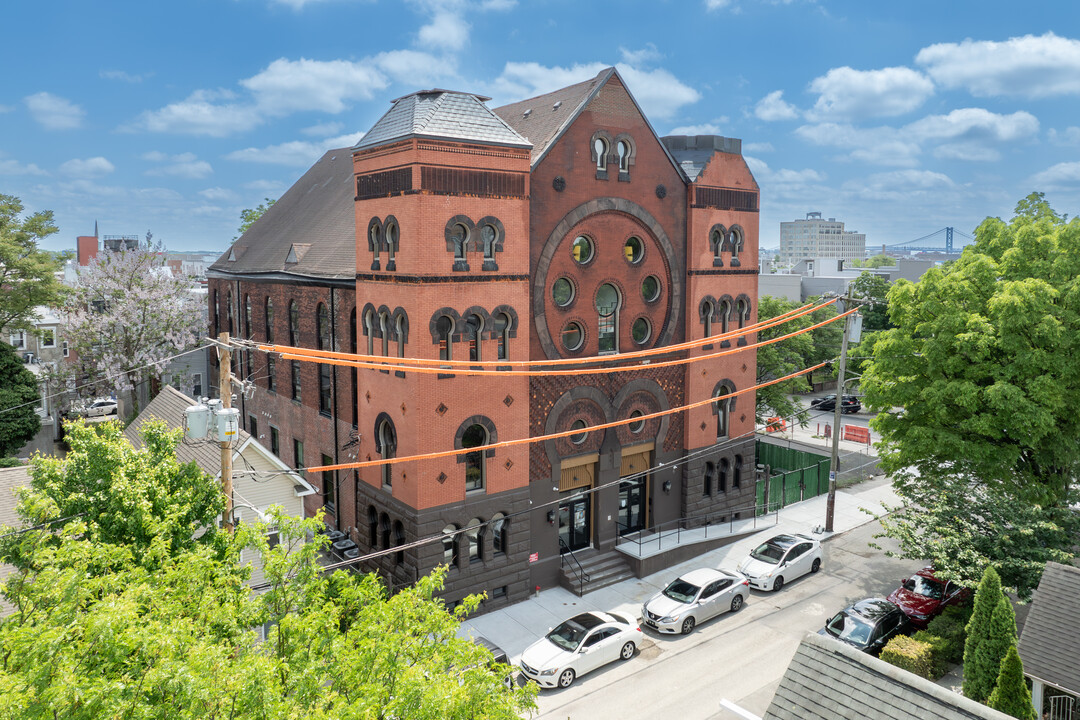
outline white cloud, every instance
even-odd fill
[[[247,183],[242,186],[246,189],[253,190],[266,195],[275,197],[281,195],[286,190],[286,185],[280,181],[264,180],[256,180]]]
[[[262,122],[263,118],[254,106],[234,103],[219,103],[215,101],[229,95],[221,92],[199,90],[193,93],[185,100],[167,105],[159,110],[143,112],[131,125],[121,129],[140,129],[155,132],[175,133],[221,137],[237,132],[250,130]]]
[[[35,120],[47,129],[72,129],[80,127],[85,113],[81,107],[64,98],[45,92],[40,92],[33,95],[27,96],[24,101]]]
[[[210,201],[222,201],[231,202],[237,199],[236,193],[230,189],[218,187],[213,187],[198,191],[198,195]]]
[[[648,42],[645,47],[639,50],[630,50],[624,47],[619,48],[620,55],[624,63],[637,67],[639,67],[645,64],[663,59],[663,54],[658,49],[654,43]]]
[[[652,70],[641,70],[620,63],[617,68],[632,93],[640,104],[645,115],[650,118],[669,118],[685,105],[697,102],[701,96],[698,91],[682,83],[671,72],[659,68]]]
[[[1033,175],[1028,182],[1040,189],[1057,189],[1070,188],[1075,189],[1080,183],[1080,162],[1061,162]]]
[[[198,160],[196,155],[190,152],[169,156],[158,151],[150,151],[140,156],[145,160],[158,163],[166,163],[150,169],[144,173],[148,176],[157,176],[176,177],[190,179],[202,179],[213,173],[213,169],[209,162]]]
[[[708,11],[713,11],[729,7],[733,5],[733,0],[705,0],[705,6]]]
[[[859,181],[876,188],[903,187],[910,189],[929,189],[951,187],[956,185],[947,175],[937,172],[925,170],[909,170],[911,169],[872,174],[864,180]]]
[[[1048,138],[1050,142],[1059,145],[1080,145],[1080,127],[1072,126],[1060,131],[1053,129],[1048,130]]]
[[[35,175],[42,176],[49,174],[34,163],[27,164],[23,164],[15,160],[0,158],[0,175]]]
[[[711,123],[705,123],[705,124],[682,126],[671,129],[668,134],[673,135],[724,135],[721,129],[718,125]]]
[[[1001,153],[995,149],[973,142],[962,142],[960,143],[946,143],[935,148],[933,153],[935,157],[943,159],[953,159],[972,162],[995,162],[1001,158]]]
[[[1020,111],[1007,115],[997,114],[981,108],[963,108],[954,110],[946,115],[933,115],[925,117],[906,126],[905,130],[920,138],[941,139],[963,138],[976,140],[1011,141],[1037,134],[1039,127],[1038,119],[1026,112]]]
[[[807,113],[807,118],[815,121],[828,120],[854,120],[862,118],[895,116],[909,112],[921,106],[934,92],[933,82],[920,73],[907,67],[891,67],[878,70],[862,71],[845,66],[831,69],[824,75],[813,80],[808,89],[820,95],[815,104]]]
[[[229,153],[226,158],[234,161],[268,164],[274,164],[301,167],[308,167],[329,149],[339,147],[351,147],[362,137],[363,133],[354,133],[336,137],[315,141],[293,141],[261,148],[250,147]]]
[[[0,114],[9,112],[13,111],[14,108],[12,106],[0,105]]]
[[[429,23],[421,27],[418,33],[418,42],[423,47],[436,47],[454,51],[463,49],[468,44],[470,24],[457,12],[441,10],[436,12]]]
[[[71,159],[60,165],[59,169],[61,173],[75,178],[88,179],[102,176],[111,173],[115,170],[115,166],[104,157],[98,156],[85,159]]]
[[[144,74],[133,74],[120,70],[103,70],[99,72],[99,77],[105,79],[116,80],[133,84],[141,83],[143,80],[152,75],[152,73]]]
[[[345,126],[343,122],[335,121],[325,122],[301,129],[302,134],[313,137],[323,137],[331,135],[340,134]]]
[[[764,121],[768,122],[794,119],[800,116],[797,108],[782,99],[783,91],[777,90],[767,95],[756,104],[754,111],[755,116]]]
[[[239,83],[252,92],[261,111],[275,115],[285,115],[294,111],[317,111],[336,113],[346,110],[348,101],[372,98],[375,91],[385,88],[388,82],[377,69],[364,62],[353,62],[341,60],[319,61],[302,58],[296,61],[279,58],[253,77],[243,80]]]
[[[836,147],[850,152],[847,158],[877,164],[899,166],[911,166],[916,164],[921,148],[917,143],[903,136],[897,129],[889,127],[869,128],[857,128],[849,124],[825,123],[821,124],[801,126],[794,132],[800,137],[817,145]]]
[[[1030,98],[1039,98],[1058,95],[1080,94],[1080,40],[1060,37],[1049,31],[1041,36],[1028,35],[1010,38],[1005,42],[966,40],[959,43],[941,43],[922,48],[915,59],[937,83],[950,88],[963,87],[976,96],[1014,95]]]
[[[744,143],[742,147],[743,152],[773,152],[776,150],[770,142],[753,142],[751,143]]]
[[[428,84],[440,79],[453,76],[456,71],[456,61],[450,56],[438,57],[425,52],[404,49],[378,53],[372,61],[393,80],[416,88],[420,85]]]

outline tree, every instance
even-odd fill
[[[260,203],[255,209],[243,209],[240,214],[241,222],[238,231],[239,235],[233,238],[234,242],[241,235],[243,235],[269,208],[275,204],[276,200],[265,198],[264,203]]]
[[[849,291],[857,297],[870,300],[869,304],[862,306],[860,313],[863,317],[863,331],[879,331],[891,327],[888,318],[888,303],[887,294],[891,283],[885,278],[879,275],[865,271],[849,285]]]
[[[897,263],[895,259],[883,253],[879,253],[867,259],[861,266],[867,268],[875,268],[887,266],[895,266]]]
[[[24,208],[18,197],[0,194],[0,329],[32,331],[36,307],[58,303],[64,288],[54,274],[61,266],[50,253],[37,248],[39,241],[57,232],[51,211],[40,211],[24,218],[19,218]]]
[[[980,647],[986,640],[989,634],[993,612],[1005,595],[1002,590],[1000,577],[993,566],[987,566],[975,594],[972,614],[966,627],[966,635],[964,651],[964,667],[963,692],[966,697],[981,700],[987,696],[992,688],[993,679],[978,675],[976,658]]]
[[[1020,720],[1038,720],[1032,702],[1031,693],[1025,681],[1022,662],[1015,645],[1008,647],[1007,655],[1001,662],[1000,670],[995,687],[987,701],[987,705]]]
[[[21,361],[14,349],[5,343],[0,343],[0,459],[13,455],[35,436],[40,428],[40,419],[36,411],[39,394],[37,380]]]
[[[917,284],[900,280],[888,291],[889,319],[897,327],[884,331],[874,344],[874,358],[861,379],[867,405],[879,412],[872,425],[883,436],[879,446],[882,469],[893,476],[895,489],[907,505],[883,523],[884,533],[899,540],[903,557],[931,559],[943,577],[973,586],[975,569],[992,563],[1023,599],[1032,593],[1046,560],[1069,562],[1080,520],[1071,507],[1079,499],[1075,480],[1080,469],[1080,418],[1074,410],[1080,402],[1080,376],[1075,359],[1080,349],[1080,220],[1066,224],[1046,206],[1028,198],[1017,206],[1017,216],[1009,223],[990,217],[976,229],[976,240],[955,262],[928,271]]]
[[[173,276],[166,265],[161,246],[103,253],[80,272],[78,283],[65,308],[67,317],[63,331],[78,359],[79,385],[85,385],[88,379],[98,381],[83,391],[90,395],[108,390],[128,398],[130,413],[138,412],[136,385],[159,378],[170,357],[194,347],[206,328],[202,309],[194,294],[195,288],[187,278]]]
[[[838,356],[843,328],[840,320],[798,336],[757,349],[757,384],[761,383],[834,358]],[[789,395],[808,388],[806,379],[797,378],[759,389],[756,394],[756,423],[764,423],[768,417],[777,416],[787,418],[805,425],[809,418],[808,412]],[[758,337],[761,342],[804,329],[838,314],[832,305],[771,328],[759,331]],[[795,309],[800,305],[782,298],[766,296],[759,301],[758,320],[762,322]]]

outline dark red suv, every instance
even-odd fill
[[[925,629],[929,621],[940,613],[949,605],[958,605],[968,600],[971,594],[969,589],[960,587],[954,583],[937,579],[934,574],[932,566],[927,566],[908,578],[901,580],[901,587],[888,596],[888,600],[899,606],[915,626],[921,629]]]

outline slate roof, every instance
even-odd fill
[[[410,137],[429,137],[478,142],[492,144],[529,147],[529,143],[483,103],[487,99],[473,94],[434,89],[421,91],[394,100],[391,108],[363,137],[356,145],[356,149],[368,148]]]
[[[923,678],[888,664],[834,639],[808,633],[797,650],[764,717],[768,720],[909,720],[915,718],[934,718],[938,720],[1008,720],[1009,716],[960,695]]]
[[[355,282],[355,184],[350,148],[339,148],[328,151],[210,267],[210,273],[251,274],[280,274]],[[298,246],[307,245],[306,251],[293,252],[294,243]],[[291,252],[299,259],[297,263],[287,263]]]
[[[1034,596],[1018,645],[1018,650],[1023,662],[1025,674],[1074,693],[1080,693],[1080,628],[1077,623],[1080,612],[1080,568],[1048,561]]]
[[[722,152],[741,155],[741,139],[712,135],[700,135],[698,136],[665,136],[661,141],[691,181],[695,181],[716,152]]]

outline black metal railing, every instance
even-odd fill
[[[731,509],[696,518],[678,518],[637,532],[617,535],[616,545],[627,544],[637,545],[636,555],[641,558],[642,546],[656,543],[658,551],[662,549],[665,540],[671,548],[680,545],[683,532],[698,531],[695,540],[709,538],[710,529],[713,537],[734,534],[736,524],[749,531],[778,524],[778,516],[781,505],[780,501]],[[742,515],[749,512],[749,517],[734,518],[736,514]],[[771,514],[772,522],[767,520]]]
[[[584,584],[590,581],[590,576],[585,571],[578,558],[561,537],[559,537],[560,555],[560,570],[566,564],[574,571],[577,578],[579,587],[578,594],[583,596],[583,588]],[[566,559],[568,555],[573,564],[568,563]]]

